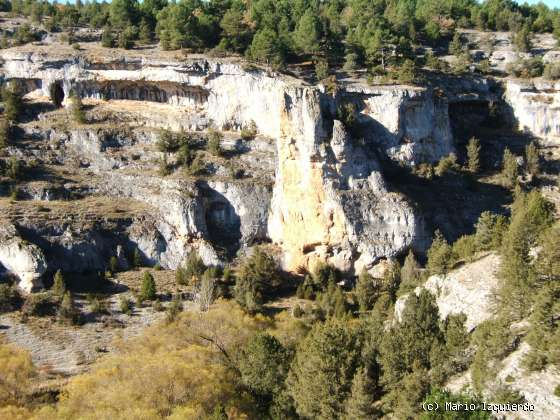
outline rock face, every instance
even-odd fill
[[[470,263],[468,263],[444,276],[431,276],[423,286],[435,296],[441,319],[445,319],[448,315],[463,313],[467,316],[465,326],[469,332],[473,330],[481,323],[495,314],[492,298],[493,292],[498,285],[497,273],[501,262],[500,257],[494,254],[490,254]],[[405,295],[397,300],[395,307],[396,320],[400,320],[408,295]],[[419,286],[415,291],[416,295],[420,293],[421,288]]]
[[[529,132],[531,134],[542,139],[546,143],[557,146],[560,145],[560,82],[550,82],[542,80],[525,81],[517,80],[507,80],[506,85],[505,96],[506,100],[510,105],[520,130]]]
[[[373,87],[350,83],[328,93],[326,86],[311,86],[298,79],[246,66],[238,60],[197,58],[181,60],[128,56],[118,59],[50,54],[38,48],[31,51],[12,49],[2,51],[4,79],[15,80],[34,98],[47,96],[52,87],[67,102],[71,91],[98,104],[124,103],[119,112],[137,113],[133,122],[121,127],[109,126],[79,127],[66,130],[50,127],[48,119],[40,114],[38,119],[45,128],[32,128],[30,135],[48,142],[56,164],[73,162],[93,173],[91,192],[118,197],[127,197],[147,204],[154,209],[148,217],[139,219],[126,228],[132,244],[136,244],[150,262],[159,262],[163,267],[176,268],[191,250],[200,249],[208,262],[217,263],[256,243],[270,240],[281,247],[285,269],[311,268],[317,260],[327,260],[348,273],[373,266],[379,259],[396,256],[412,246],[422,250],[427,242],[423,216],[400,194],[390,191],[379,162],[389,159],[407,165],[436,161],[454,150],[449,113],[450,104],[471,99],[430,89],[401,86]],[[253,126],[259,135],[242,153],[245,164],[254,169],[249,179],[230,179],[221,167],[216,169],[217,177],[202,181],[162,177],[149,168],[149,163],[163,159],[162,153],[153,152],[157,136],[153,129],[162,127],[199,132],[211,127],[230,133]],[[47,198],[68,194],[39,186],[25,190],[30,197]],[[554,133],[554,116],[539,108],[548,122],[530,128],[540,135]],[[525,99],[510,94],[515,114],[531,113],[534,105],[524,105]],[[479,96],[489,95],[487,83],[479,82]],[[350,120],[340,112],[351,108]]]
[[[11,274],[16,276],[19,280],[18,286],[27,293],[43,287],[41,277],[47,269],[47,262],[41,250],[36,246],[27,242],[20,237],[14,226],[3,222],[0,225],[0,265]]]
[[[421,219],[403,197],[387,190],[377,157],[386,156],[410,164],[436,160],[454,150],[446,103],[436,99],[430,90],[405,87],[382,89],[353,87],[330,96],[322,87],[308,86],[298,80],[256,69],[245,69],[239,62],[201,59],[176,62],[136,59],[107,62],[70,57],[54,59],[44,54],[4,51],[4,78],[17,80],[36,95],[46,96],[54,83],[66,99],[72,90],[84,98],[154,102],[172,105],[182,116],[166,125],[174,129],[202,130],[211,124],[223,130],[236,130],[254,125],[259,133],[275,140],[274,187],[249,183],[225,181],[192,184],[133,173],[134,163],[107,152],[112,149],[155,142],[153,135],[122,135],[105,131],[73,130],[67,133],[50,132],[47,136],[60,142],[82,162],[105,179],[97,188],[105,193],[133,198],[148,203],[159,210],[150,230],[145,226],[131,229],[132,238],[149,259],[171,268],[176,267],[192,247],[202,243],[234,250],[269,238],[283,249],[285,268],[294,270],[302,266],[308,268],[318,259],[328,260],[343,270],[352,271],[357,258],[368,268],[380,258],[396,256],[424,235]],[[338,107],[353,103],[363,139],[361,143],[336,118]]]

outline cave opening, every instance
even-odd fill
[[[225,250],[229,254],[235,254],[239,248],[241,237],[241,227],[240,218],[231,203],[221,200],[210,202],[205,213],[205,217],[210,241],[215,245]]]
[[[62,85],[60,81],[55,81],[50,85],[49,92],[50,98],[52,102],[56,108],[60,108],[61,107],[65,97],[64,91],[62,87]]]

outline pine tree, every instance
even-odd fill
[[[367,370],[363,367],[357,370],[353,378],[350,396],[345,404],[345,420],[369,420],[379,417],[380,413],[374,406],[375,401],[374,397],[376,390],[376,385],[368,374]]]
[[[66,291],[66,284],[61,270],[58,270],[55,274],[54,278],[54,282],[52,287],[52,291],[55,295],[63,297]]]
[[[105,26],[105,27],[102,34],[101,42],[103,47],[108,48],[113,48],[115,43],[112,31],[112,28],[109,26]]]
[[[13,122],[17,121],[21,113],[23,108],[23,104],[22,97],[17,88],[9,87],[2,90],[2,99],[4,103],[4,114],[6,118],[9,122]]]
[[[479,140],[473,137],[469,141],[467,147],[467,157],[468,161],[467,165],[470,172],[474,173],[478,173],[480,169],[480,151],[481,149]]]
[[[144,19],[142,19],[139,29],[139,39],[141,43],[146,44],[150,44],[153,40],[153,36],[151,28],[147,21]]]
[[[10,124],[7,119],[3,118],[1,119],[0,120],[0,153],[2,152],[4,148],[8,146],[9,142],[10,130]]]
[[[80,95],[75,92],[71,92],[70,97],[71,101],[70,110],[74,119],[76,123],[81,124],[85,124],[87,121],[85,113],[83,109],[83,104]]]
[[[463,48],[461,40],[461,34],[457,31],[455,31],[451,42],[449,45],[449,53],[457,57],[463,52]]]
[[[134,249],[133,258],[133,266],[136,268],[141,267],[143,263],[143,259],[139,249],[137,248]]]
[[[156,298],[157,294],[155,281],[153,276],[150,272],[146,271],[144,273],[140,296],[141,296],[143,300],[153,300]]]
[[[220,156],[224,153],[221,147],[221,140],[223,139],[223,135],[219,132],[215,130],[210,130],[208,134],[208,144],[207,146],[210,153],[215,156]]]
[[[116,256],[111,256],[109,260],[109,270],[110,270],[112,274],[114,274],[118,272],[119,265],[118,260]]]
[[[518,171],[518,166],[516,157],[511,152],[507,147],[504,151],[502,162],[502,171],[501,173],[505,186],[511,188],[515,185],[517,181]]]
[[[70,291],[65,292],[61,303],[58,311],[58,315],[61,320],[69,322],[73,324],[78,321],[79,313],[75,305],[73,297]]]
[[[419,272],[419,266],[417,261],[412,250],[410,250],[406,257],[402,268],[401,269],[401,281],[400,286],[398,291],[398,295],[402,295],[410,292],[415,289],[418,285],[420,277]]]
[[[445,274],[451,266],[453,262],[452,259],[452,249],[439,230],[436,230],[435,235],[430,248],[427,253],[428,261],[426,267],[430,274]]]
[[[537,148],[533,141],[530,144],[526,146],[525,151],[525,161],[526,171],[534,177],[538,175],[540,171],[539,164],[539,156]]]
[[[287,380],[287,389],[294,401],[296,409],[299,415],[306,418],[318,418],[331,419],[338,418],[344,411],[344,404],[351,393],[352,383],[361,352],[361,344],[355,331],[345,322],[333,318],[324,323],[316,323],[306,337],[298,346]]]
[[[373,277],[366,271],[368,270],[363,269],[360,274],[358,278],[354,292],[358,301],[361,313],[372,309],[379,294],[378,286],[375,281]]]

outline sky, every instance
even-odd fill
[[[557,7],[555,8],[560,8],[560,0],[542,0],[542,2],[552,8]],[[540,2],[540,0],[525,0],[530,4],[536,4]],[[524,1],[520,1],[517,2],[521,4],[525,2]]]

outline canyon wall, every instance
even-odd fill
[[[129,57],[117,60],[70,56],[54,58],[46,53],[5,50],[2,54],[4,79],[18,82],[31,97],[46,100],[53,84],[62,92],[66,105],[71,92],[100,103],[121,101],[125,110],[132,101],[155,105],[138,115],[139,126],[204,131],[211,126],[229,133],[254,126],[259,134],[247,154],[254,168],[271,170],[270,182],[261,182],[258,175],[249,180],[219,179],[203,181],[168,179],[145,170],[146,156],[159,157],[157,153],[144,151],[135,155],[123,156],[127,149],[156,143],[157,133],[138,126],[127,127],[125,133],[108,126],[62,130],[33,128],[35,137],[60,144],[60,161],[66,162],[71,156],[95,175],[90,187],[93,193],[137,200],[154,208],[149,217],[134,219],[125,230],[125,236],[143,252],[149,261],[174,269],[196,248],[208,264],[220,264],[226,259],[223,248],[231,254],[257,243],[269,240],[281,247],[283,266],[290,270],[311,269],[317,260],[325,260],[350,273],[371,267],[380,259],[399,255],[411,246],[422,251],[429,242],[421,213],[406,197],[387,186],[381,162],[387,159],[411,166],[424,162],[434,162],[454,151],[448,106],[458,97],[431,89],[401,86],[372,87],[355,83],[340,87],[332,94],[323,85],[313,86],[292,77],[247,66],[239,60],[202,58],[173,61]],[[507,85],[507,97],[520,123],[539,136],[554,138],[559,130],[552,110],[539,108],[526,92]],[[356,124],[350,128],[339,112],[350,103],[353,107]],[[0,261],[8,270],[11,262],[0,254]],[[39,114],[39,120],[48,125],[48,114]],[[101,256],[98,264],[86,264],[88,268],[102,268]],[[50,271],[60,268],[48,257]],[[268,150],[267,138],[273,142],[273,150]]]

